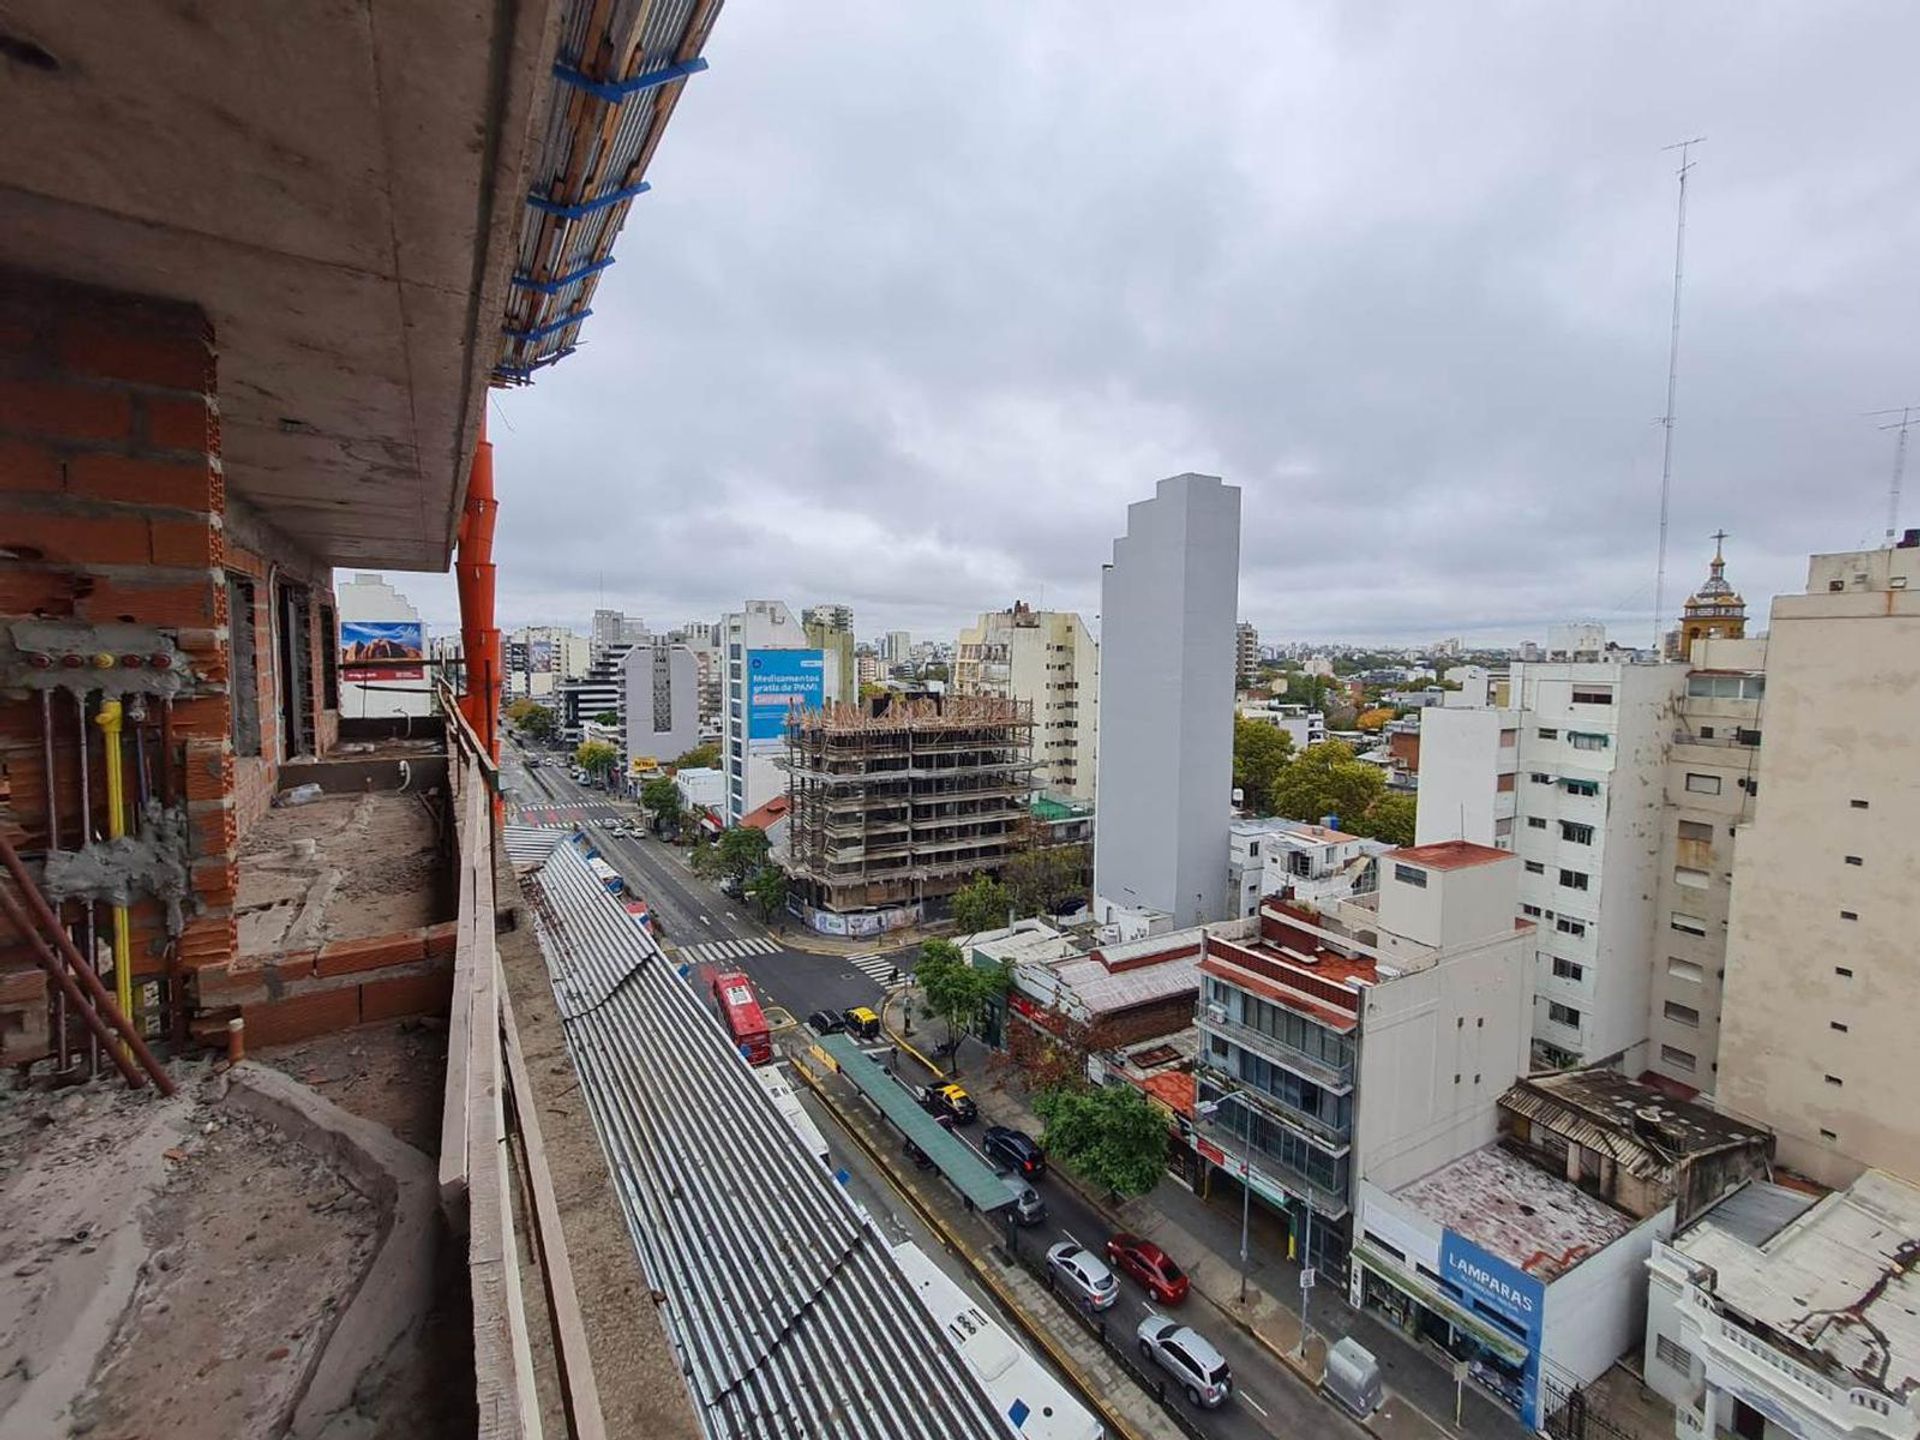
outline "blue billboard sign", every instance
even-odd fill
[[[819,708],[824,702],[825,653],[818,649],[748,651],[747,658],[748,741],[777,741],[784,737],[788,712],[796,703],[803,708]]]
[[[1530,1427],[1538,1424],[1538,1377],[1546,1288],[1540,1280],[1448,1228],[1443,1232],[1440,1256],[1443,1276],[1450,1288],[1481,1314],[1506,1322],[1501,1328],[1525,1345],[1527,1356],[1516,1399],[1521,1420]]]

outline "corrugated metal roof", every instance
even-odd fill
[[[715,1438],[817,1436],[939,1440],[1003,1434],[991,1405],[912,1292],[882,1236],[799,1141],[727,1040],[711,1009],[594,877],[577,847],[563,843],[525,884],[563,1011],[566,1038],[648,1282],[662,1294],[661,1309],[707,1432]]]
[[[504,827],[503,842],[510,863],[517,867],[539,865],[548,859],[557,845],[571,832],[565,827],[540,826],[509,824]]]

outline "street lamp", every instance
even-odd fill
[[[1240,1245],[1240,1285],[1239,1300],[1242,1305],[1246,1304],[1248,1279],[1251,1178],[1251,1126],[1241,1149],[1242,1171],[1243,1209]],[[1195,1104],[1196,1113],[1209,1120],[1216,1118],[1222,1104],[1229,1100],[1238,1101],[1244,1107],[1238,1091],[1225,1092],[1217,1101],[1200,1101]]]

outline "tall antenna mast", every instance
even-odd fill
[[[1659,512],[1658,552],[1654,598],[1654,649],[1657,656],[1663,649],[1665,627],[1664,592],[1669,524],[1673,443],[1675,421],[1688,175],[1692,167],[1689,148],[1705,141],[1706,137],[1694,137],[1686,141],[1663,147],[1663,151],[1680,150],[1681,162],[1677,172],[1678,190],[1674,275],[1666,406],[1663,418],[1663,458]]]
[[[1890,547],[1898,534],[1898,515],[1908,444],[1908,433],[1913,420],[1913,411],[1920,406],[1909,405],[1866,413],[1871,417],[1898,414],[1902,419],[1877,427],[1882,430],[1894,430],[1898,432],[1889,495],[1885,542]]]

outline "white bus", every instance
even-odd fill
[[[830,1164],[828,1148],[822,1133],[807,1112],[782,1073],[778,1063],[752,1067],[755,1077],[773,1100],[776,1107],[810,1152],[824,1164]]]
[[[984,1388],[1012,1433],[1027,1440],[1103,1440],[1103,1428],[1058,1380],[980,1309],[916,1244],[904,1243],[891,1247],[896,1260],[920,1299]]]

